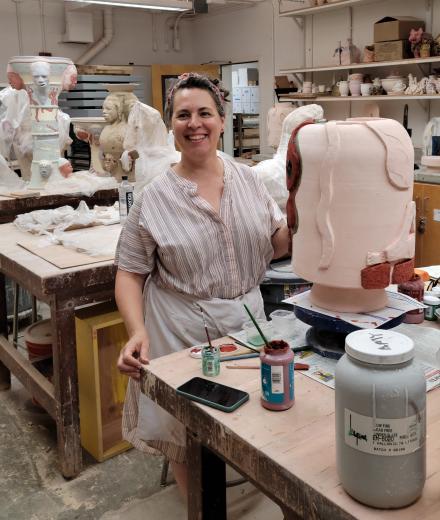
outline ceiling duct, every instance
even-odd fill
[[[159,11],[175,11],[179,12],[190,10],[192,10],[192,2],[187,0],[68,0],[69,2],[87,5],[99,5],[111,7],[128,7]]]

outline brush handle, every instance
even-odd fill
[[[226,368],[231,369],[260,369],[260,365],[226,365]],[[310,368],[308,364],[298,363],[294,363],[294,369],[297,370],[309,370],[309,367]]]
[[[264,342],[268,349],[269,347],[270,349],[270,345],[268,341],[264,335],[257,322],[249,309],[245,303],[244,306],[249,316],[256,328]]]

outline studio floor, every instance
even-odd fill
[[[144,455],[133,449],[99,464],[84,451],[84,469],[77,478],[70,480],[63,479],[57,468],[56,431],[54,422],[47,413],[33,403],[30,396],[17,380],[13,379],[11,390],[0,392],[0,520],[72,520],[76,519],[125,520],[186,520],[186,510],[170,473],[168,478],[169,484],[163,488],[159,485],[163,458]],[[279,508],[250,484],[246,484],[228,489],[228,520],[281,520],[283,516]],[[238,478],[231,471],[230,478]]]

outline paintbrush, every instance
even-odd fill
[[[226,365],[226,368],[231,369],[260,369],[260,365]],[[297,370],[309,370],[310,366],[308,364],[298,363],[294,363],[294,369]]]
[[[242,341],[237,339],[233,336],[229,336],[233,339],[234,343],[247,348],[259,354],[260,352],[260,350],[243,342]]]
[[[204,313],[202,307],[199,305],[198,304],[199,309],[200,309],[203,321],[206,334],[209,345],[212,350],[213,347],[208,330],[207,324],[206,322]]]
[[[244,306],[248,314],[264,342],[267,348],[269,349],[271,348],[269,343],[258,324],[254,317],[250,311],[246,304],[244,304]]]

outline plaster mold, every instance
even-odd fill
[[[384,289],[391,283],[401,283],[412,276],[415,244],[415,206],[412,200],[413,166],[413,149],[411,141],[404,127],[394,120],[375,118],[360,118],[324,123],[306,122],[292,134],[287,155],[287,178],[290,194],[287,208],[288,222],[293,233],[292,246],[292,269],[300,276],[314,283],[311,292],[311,301],[317,306],[335,311],[358,312],[370,311],[384,307],[387,301]]]
[[[69,90],[76,85],[77,77],[77,71],[72,61],[66,58],[54,57],[18,56],[10,59],[8,64],[7,73],[10,85],[17,90],[25,89],[28,95],[31,116],[32,150],[31,179],[28,187],[32,189],[41,189],[47,182],[50,175],[60,176],[58,168],[60,156],[59,121],[58,96],[62,90]]]

